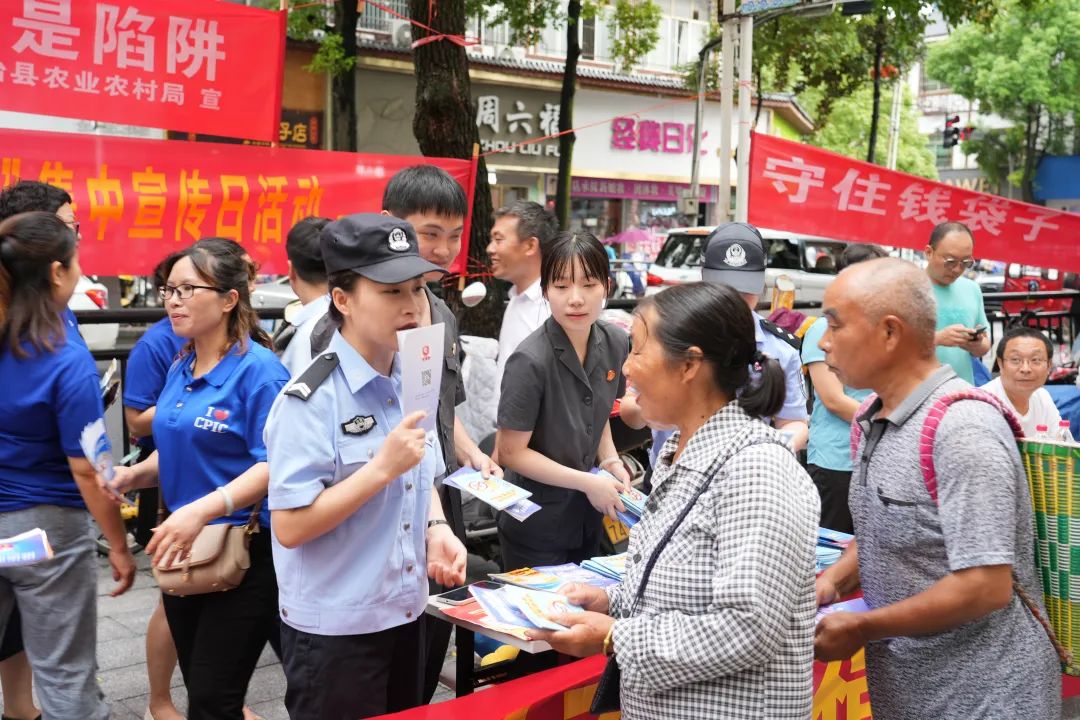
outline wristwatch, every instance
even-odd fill
[[[434,527],[440,525],[445,525],[449,526],[449,522],[444,519],[432,519],[427,522],[427,529],[429,530]]]

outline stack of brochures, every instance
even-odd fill
[[[592,558],[581,563],[582,568],[598,573],[607,577],[621,582],[626,572],[626,552],[615,555],[596,557]]]
[[[540,506],[528,499],[532,493],[501,478],[485,475],[470,468],[463,468],[444,478],[444,483],[472,495],[496,510],[504,511],[521,522],[539,510]]]
[[[648,495],[632,487],[629,492],[620,492],[619,496],[625,508],[625,511],[616,511],[618,519],[628,527],[633,527],[640,519],[644,513],[645,505],[648,499]],[[613,482],[617,482],[614,476],[605,470],[594,467],[590,472],[610,478]]]
[[[820,622],[823,617],[827,615],[839,612],[867,612],[869,608],[862,597],[822,606],[816,612],[815,623]]]
[[[477,602],[491,618],[502,625],[532,629],[563,630],[566,626],[556,623],[554,618],[567,614],[584,612],[582,608],[570,603],[566,597],[557,593],[535,590],[509,585],[502,586],[497,589],[487,589],[474,585],[469,588]]]
[[[0,567],[8,567],[35,564],[53,558],[54,552],[49,543],[45,531],[39,528],[34,529],[5,539],[0,539]]]
[[[602,588],[617,584],[617,580],[571,563],[561,565],[519,569],[504,573],[488,574],[492,579],[504,583],[535,590],[556,591],[564,585],[571,583],[582,583]]]
[[[837,562],[844,551],[853,539],[853,535],[834,530],[819,527],[816,551],[816,570],[818,574]]]

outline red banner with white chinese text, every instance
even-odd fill
[[[277,137],[282,87],[286,14],[218,0],[186,0],[182,3],[165,0],[0,0],[0,109],[269,141]]]
[[[749,222],[762,227],[817,235],[841,240],[923,250],[935,225],[947,221],[964,222],[974,233],[976,257],[1080,273],[1080,215],[1060,211],[959,188],[862,162],[811,146],[754,133],[750,158]]]
[[[292,225],[309,214],[334,218],[357,212],[380,212],[384,187],[397,170],[420,163],[442,167],[464,187],[469,189],[475,161],[452,159],[314,151],[215,143],[149,140],[92,135],[0,130],[0,188],[21,179],[38,180],[64,188],[72,195],[81,233],[80,260],[86,274],[147,274],[167,254],[204,237],[219,236],[239,240],[267,274],[287,273],[284,240]],[[465,267],[465,242],[453,270]]]

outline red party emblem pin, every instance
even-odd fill
[[[615,370],[609,370],[607,373],[607,381],[610,382],[614,380],[616,376],[616,374]]]

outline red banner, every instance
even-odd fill
[[[309,215],[336,217],[355,212],[380,212],[384,187],[394,173],[405,167],[423,163],[440,166],[468,190],[475,161],[421,157],[340,153],[214,143],[148,140],[89,135],[0,130],[0,188],[22,179],[40,180],[66,189],[74,197],[76,214],[81,226],[80,261],[86,274],[149,274],[164,255],[203,237],[222,236],[239,240],[267,274],[287,273],[284,240],[293,223]],[[454,267],[464,267],[466,241]]]
[[[186,0],[182,4],[165,0],[0,0],[0,109],[271,141],[277,136],[282,87],[286,14],[212,0]]]
[[[751,152],[749,222],[763,227],[811,234],[853,242],[865,242],[921,250],[926,247],[932,228],[943,221],[961,221],[975,234],[975,257],[1080,272],[1080,216],[987,194],[970,191],[848,158],[822,149],[761,134],[754,134]]]

